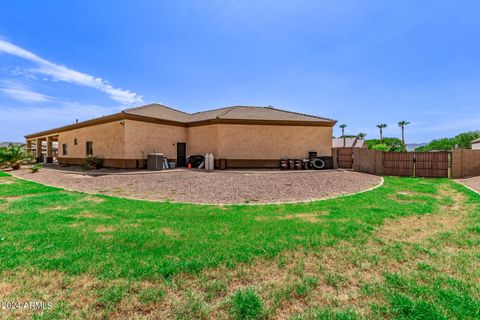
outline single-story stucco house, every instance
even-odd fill
[[[41,147],[41,141],[47,141],[47,163],[52,161],[52,141],[58,141],[58,163],[63,164],[82,164],[87,156],[92,155],[103,157],[105,167],[128,168],[142,168],[149,153],[163,153],[169,160],[176,161],[178,166],[184,166],[188,155],[197,154],[213,153],[216,159],[227,159],[228,168],[252,167],[278,167],[280,158],[306,158],[311,151],[317,152],[319,156],[330,156],[332,144],[332,129],[336,122],[330,119],[267,107],[235,106],[190,114],[159,104],[151,104],[139,107],[127,109],[111,115],[31,134],[25,136],[28,146],[34,144]]]

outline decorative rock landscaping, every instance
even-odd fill
[[[43,169],[39,172],[32,174],[27,169],[11,172],[15,176],[44,184],[78,191],[139,199],[208,204],[245,204],[291,202],[299,202],[333,197],[367,190],[380,184],[382,180],[380,177],[357,172],[337,170],[319,171],[221,171],[207,172],[191,170],[176,170],[172,171],[125,173],[103,169],[103,175],[92,175],[79,172],[74,169],[69,171],[50,169]]]

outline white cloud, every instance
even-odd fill
[[[36,92],[30,89],[19,83],[10,81],[2,81],[1,83],[0,91],[7,96],[14,99],[24,102],[45,102],[52,101],[50,97],[41,93]]]
[[[100,78],[71,69],[65,66],[56,64],[40,57],[33,53],[11,43],[0,39],[0,52],[19,57],[30,61],[36,63],[38,67],[31,70],[30,71],[34,73],[41,74],[51,77],[54,81],[62,81],[71,83],[96,89],[108,94],[112,99],[123,104],[135,104],[142,103],[143,99],[142,96],[124,89],[115,88],[108,82]]]

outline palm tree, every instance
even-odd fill
[[[347,126],[346,124],[342,124],[339,126],[342,130],[343,143],[343,147],[347,146],[346,145],[346,143],[344,131]]]
[[[383,129],[387,127],[387,124],[380,124],[376,126],[378,127],[377,128],[381,129],[380,130],[380,144],[384,143],[383,142]]]
[[[31,161],[33,158],[22,146],[10,144],[9,146],[4,148],[0,148],[0,167],[6,166],[11,168],[15,170],[19,169],[21,164],[27,161]]]
[[[362,140],[366,137],[367,133],[363,132],[361,132],[357,135],[357,139]]]
[[[401,127],[402,131],[402,141],[404,152],[406,149],[405,140],[405,136],[404,134],[405,130],[405,126],[406,126],[411,123],[406,121],[403,120],[403,121],[398,122],[399,127]]]

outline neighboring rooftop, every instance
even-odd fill
[[[359,139],[355,137],[346,137],[345,140],[345,145],[344,142],[344,138],[333,138],[332,141],[332,145],[334,148],[347,147],[363,148],[367,146],[364,139]]]
[[[477,139],[473,141],[472,140],[472,144],[480,143],[480,138],[478,139]]]
[[[429,143],[414,143],[412,144],[406,144],[405,149],[406,147],[406,151],[410,152],[415,151],[416,148],[422,147],[427,145]]]
[[[8,147],[10,145],[23,145],[26,143],[24,142],[0,142],[0,147]]]
[[[287,121],[297,121],[328,122],[333,124],[337,121],[331,119],[278,109],[270,106],[266,107],[248,106],[234,106],[190,114],[159,104],[151,104],[143,106],[129,109],[121,111],[124,113],[184,123],[188,123],[218,119],[239,120],[254,120]]]

